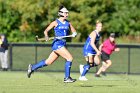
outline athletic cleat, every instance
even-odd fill
[[[95,74],[95,77],[102,77],[98,74]]]
[[[27,74],[28,78],[30,78],[33,71],[32,68],[32,64],[29,64]]]
[[[103,77],[104,76],[108,76],[106,74],[106,72],[102,72]]]
[[[75,82],[76,80],[77,79],[72,79],[70,76],[69,78]]]
[[[70,77],[66,78],[64,78],[64,83],[72,83],[76,81],[76,79],[73,79]]]
[[[84,65],[80,65],[79,67],[80,69],[80,74],[82,75],[84,68],[83,69]]]
[[[80,76],[79,79],[81,81],[87,81],[88,79],[84,76]]]

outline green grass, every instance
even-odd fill
[[[139,93],[140,89],[140,80],[139,75],[135,75],[117,74],[108,74],[106,77],[102,76],[101,78],[97,78],[93,76],[93,73],[89,73],[88,72],[87,77],[89,80],[84,82],[80,81],[79,80],[74,83],[63,83],[63,81],[64,73],[58,72],[35,72],[30,79],[26,77],[26,72],[16,72],[12,71],[4,72],[1,71],[0,74],[0,93]],[[77,79],[78,79],[79,75],[79,73],[71,73],[71,76]]]

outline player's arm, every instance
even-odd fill
[[[90,35],[91,39],[90,45],[91,43],[92,48],[94,48],[97,53],[97,55],[100,55],[101,53],[97,48],[94,42],[95,42],[96,36],[96,34],[94,30]]]
[[[54,21],[51,23],[50,24],[45,30],[44,33],[46,39],[48,39],[48,32],[58,24],[56,23],[58,22]]]
[[[103,45],[102,43],[99,47],[99,51],[101,51],[103,46]]]
[[[74,38],[77,34],[77,33],[75,29],[69,21],[70,27],[70,29],[72,33],[72,35]]]
[[[105,40],[99,47],[100,52],[101,51],[103,47],[107,47],[108,45],[107,40]]]
[[[119,52],[120,50],[120,48],[115,48],[114,51]]]

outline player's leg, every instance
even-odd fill
[[[2,69],[4,72],[5,67],[5,63],[4,56],[4,52],[0,52],[0,60]]]
[[[111,66],[112,63],[111,60],[106,60],[106,61],[102,63],[102,65],[98,71],[95,75],[97,77],[101,76],[100,75],[101,72],[102,74],[102,75],[106,76],[106,73],[105,73],[107,69]]]
[[[103,72],[106,67],[107,63],[105,62],[110,59],[110,56],[104,52],[102,50],[101,58],[102,62],[103,60],[102,65],[99,69],[95,75],[96,77],[100,77],[100,73],[102,72],[105,73]]]
[[[94,59],[94,55],[89,56],[85,57],[85,58],[87,62],[87,64],[85,64],[83,68],[84,68],[83,73],[82,72],[81,76],[85,76],[87,72],[88,72],[91,67],[93,67]]]
[[[100,59],[98,55],[95,55],[94,60],[94,66],[98,66],[100,63]]]
[[[102,65],[99,69],[95,75],[96,77],[100,77],[101,72],[105,70],[103,69],[105,69],[107,64],[104,62],[102,62]]]
[[[3,70],[3,62],[4,60],[3,57],[4,59],[3,52],[0,52],[0,57],[1,67]]]
[[[37,68],[42,68],[42,67],[50,65],[58,58],[58,54],[57,54],[53,51],[46,60],[42,60],[36,64],[32,65],[32,69],[33,71],[39,69]]]
[[[72,64],[72,62],[73,58],[69,51],[64,47],[61,47],[61,48],[55,51],[57,53],[65,59],[66,59],[65,66],[65,75],[64,82],[75,82],[76,80],[71,78],[70,76],[70,72]]]
[[[112,64],[111,60],[106,60],[105,64],[102,70],[102,72],[105,72]]]
[[[3,67],[4,69],[2,70],[7,71],[8,69],[8,50],[5,50],[3,61]]]
[[[58,54],[53,51],[49,56],[48,59],[39,61],[38,63],[33,65],[31,64],[29,64],[28,69],[27,75],[29,79],[32,73],[33,72],[39,68],[41,68],[45,66],[47,66],[51,64],[59,57]]]
[[[91,67],[93,67],[94,63],[94,55],[89,55],[91,56],[86,56],[85,58],[87,62],[88,63],[84,65],[82,69],[80,66],[80,70],[84,70],[79,72],[81,72],[81,77],[80,75],[79,80],[86,81],[88,80],[85,76]]]

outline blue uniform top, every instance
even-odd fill
[[[56,20],[58,24],[57,27],[54,28],[55,34],[55,36],[67,36],[69,31],[69,27],[70,25],[68,21],[66,20],[65,19],[64,23],[60,22],[57,18]]]
[[[69,25],[70,27],[69,21],[65,20],[63,23],[57,19],[56,18],[56,22],[59,24],[54,28],[55,35],[56,37],[59,36],[67,36],[69,33]],[[52,50],[56,50],[66,45],[66,40],[64,39],[54,39],[53,43],[52,44]]]
[[[96,53],[96,52],[93,48],[90,43],[91,43],[91,39],[92,38],[88,37],[85,43],[83,51],[84,55],[84,56],[95,55]],[[96,38],[94,43],[96,46],[96,48],[99,42],[100,36],[96,31],[95,29],[96,34]]]

